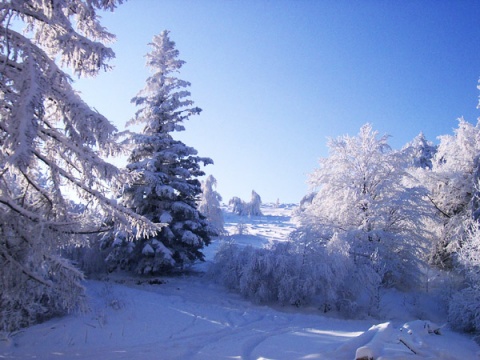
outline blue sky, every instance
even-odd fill
[[[200,156],[211,157],[215,163],[204,170],[217,178],[219,192],[226,202],[235,195],[248,201],[252,188],[260,194],[264,202],[297,202],[307,193],[306,176],[315,169],[319,158],[327,156],[327,138],[346,134],[355,135],[364,123],[369,122],[382,134],[391,134],[390,145],[398,150],[422,131],[433,142],[438,135],[451,134],[461,116],[475,124],[479,113],[477,105],[480,92],[477,88],[480,72],[480,1],[378,0],[349,1],[335,0],[129,0],[113,13],[102,13],[104,26],[117,35],[117,41],[112,45],[117,57],[112,63],[114,69],[95,78],[76,81],[75,87],[81,91],[86,102],[109,118],[121,131],[136,110],[129,102],[144,85],[148,75],[144,55],[149,51],[148,44],[155,35],[167,29],[186,63],[178,77],[191,83],[191,99],[204,111],[186,123],[186,131],[176,137],[198,150]]]

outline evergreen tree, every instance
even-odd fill
[[[221,196],[218,192],[213,189],[216,187],[217,183],[216,179],[210,174],[202,184],[202,194],[201,199],[198,206],[199,211],[204,215],[205,215],[210,224],[214,227],[215,231],[220,234],[224,232],[224,222],[223,213],[219,203],[223,200]]]
[[[108,60],[114,57],[114,52],[103,44],[115,38],[100,25],[96,10],[113,10],[119,1],[66,0],[60,1],[11,1],[1,0],[0,5],[0,270],[1,276],[0,307],[0,329],[8,331],[75,308],[82,300],[81,274],[59,255],[59,249],[70,242],[82,241],[85,234],[106,230],[97,211],[109,212],[119,230],[145,235],[155,233],[159,228],[154,224],[110,200],[107,194],[129,181],[129,176],[103,160],[104,156],[117,154],[120,150],[115,138],[116,129],[107,119],[84,103],[72,86],[72,81],[57,64],[55,59],[79,76],[93,76],[103,69],[108,69]],[[74,213],[65,194],[65,187],[70,187],[87,206],[82,213]],[[17,32],[22,23],[26,26],[24,32]]]
[[[153,222],[168,224],[155,237],[142,237],[129,244],[117,237],[114,250],[109,257],[110,264],[122,263],[130,269],[142,274],[163,272],[203,259],[202,248],[209,244],[212,231],[205,218],[197,209],[197,202],[201,193],[201,184],[197,178],[205,174],[200,168],[200,163],[206,165],[212,163],[212,159],[197,157],[197,151],[172,137],[173,131],[184,131],[183,122],[191,116],[199,114],[201,109],[193,106],[193,101],[189,99],[190,92],[185,90],[191,83],[175,78],[174,74],[178,72],[185,62],[178,59],[179,52],[175,48],[175,43],[169,39],[169,31],[164,31],[153,38],[151,52],[147,54],[147,65],[154,73],[146,80],[146,86],[132,101],[139,109],[129,124],[140,124],[144,126],[140,133],[134,133],[126,140],[134,146],[128,161],[127,170],[137,175],[137,180],[125,188],[122,199],[124,205]]]

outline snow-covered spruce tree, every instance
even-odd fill
[[[200,168],[200,163],[206,165],[214,162],[210,159],[197,156],[197,151],[172,137],[173,131],[184,131],[183,122],[193,115],[199,114],[201,109],[193,106],[193,101],[189,99],[190,93],[186,89],[191,84],[174,76],[185,62],[178,59],[179,52],[175,48],[175,43],[169,39],[169,31],[164,31],[153,38],[151,52],[147,54],[147,65],[154,73],[147,79],[145,88],[131,101],[140,108],[128,125],[135,124],[143,124],[143,131],[131,134],[127,140],[133,147],[128,160],[127,170],[137,175],[137,180],[132,184],[125,187],[121,200],[124,205],[152,221],[167,224],[156,236],[150,237],[146,236],[137,238],[133,243],[126,242],[118,237],[109,243],[114,247],[107,259],[111,267],[119,265],[141,274],[148,274],[165,272],[203,259],[202,248],[210,243],[210,237],[215,233],[197,207],[197,202],[201,193],[201,183],[197,178],[205,174]]]
[[[214,227],[219,234],[224,233],[224,219],[222,210],[220,206],[222,199],[221,195],[213,188],[217,186],[217,180],[211,175],[209,175],[202,184],[202,194],[198,206],[199,211],[206,217],[210,224],[210,225]]]
[[[95,76],[100,70],[108,68],[107,61],[114,57],[112,50],[103,44],[115,38],[101,26],[96,11],[101,10],[112,10],[122,1],[65,0],[61,1],[14,0],[0,2],[0,274],[0,330],[10,331],[48,317],[72,310],[82,302],[81,274],[59,255],[59,248],[73,241],[81,241],[86,234],[106,230],[98,215],[99,208],[116,220],[117,228],[141,235],[154,234],[159,227],[129,210],[118,205],[107,197],[112,189],[129,182],[129,178],[114,166],[104,161],[101,156],[115,155],[121,150],[115,140],[115,127],[104,117],[89,107],[72,88],[72,81],[57,64],[56,60],[79,76]],[[87,206],[83,213],[73,213],[63,190],[69,186]],[[17,32],[23,22],[25,32]]]
[[[337,233],[348,243],[354,263],[372,268],[380,275],[383,286],[409,287],[418,283],[428,243],[422,220],[431,210],[424,199],[425,191],[420,187],[406,185],[408,159],[404,152],[392,151],[387,142],[388,136],[379,137],[369,123],[360,128],[360,133],[355,137],[345,136],[329,141],[329,157],[320,160],[320,167],[311,174],[310,182],[314,190],[311,202],[305,202],[299,214],[301,225],[293,237],[308,244],[321,243],[328,244]]]

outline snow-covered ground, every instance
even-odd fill
[[[207,263],[200,265],[189,275],[148,279],[116,275],[109,276],[108,281],[85,281],[91,310],[84,314],[73,314],[34,326],[0,340],[0,358],[11,359],[276,359],[351,359],[359,358],[394,359],[480,359],[480,347],[467,336],[453,332],[446,327],[440,328],[429,320],[442,321],[442,314],[430,303],[417,297],[414,303],[401,294],[391,294],[385,319],[344,320],[324,315],[319,310],[255,305],[211,282],[203,273],[221,242],[216,240],[206,251]],[[272,241],[283,241],[295,225],[290,221],[291,207],[263,206],[264,217],[247,218],[226,214],[227,229],[231,235],[227,240],[260,247]],[[417,319],[416,315],[430,317]]]

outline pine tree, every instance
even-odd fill
[[[4,1],[0,2],[0,271],[2,275],[0,297],[0,329],[8,331],[75,308],[82,300],[81,274],[59,255],[59,249],[70,242],[79,241],[87,234],[105,230],[99,211],[107,213],[116,220],[117,228],[123,231],[146,235],[155,233],[159,227],[117,204],[108,197],[108,193],[131,180],[126,174],[104,160],[104,156],[117,154],[121,149],[115,139],[116,129],[106,118],[89,107],[72,88],[72,81],[57,64],[56,60],[79,76],[95,76],[100,70],[108,69],[108,60],[114,57],[114,52],[103,44],[115,38],[100,25],[96,10],[113,10],[120,1],[65,0],[61,1]],[[87,206],[82,213],[74,213],[65,193],[65,187],[70,187]],[[17,32],[22,23],[26,26],[24,32]]]
[[[197,151],[172,137],[173,131],[184,131],[183,122],[200,113],[201,109],[193,106],[193,101],[189,99],[190,92],[185,89],[191,84],[174,76],[185,62],[178,59],[179,52],[175,48],[175,43],[169,39],[169,31],[164,31],[153,38],[151,52],[147,54],[147,66],[153,71],[153,75],[148,78],[145,87],[132,101],[139,109],[129,124],[140,124],[144,126],[140,133],[133,133],[127,140],[133,147],[128,162],[127,169],[138,177],[134,184],[126,187],[122,196],[123,204],[153,222],[160,222],[167,225],[155,237],[142,237],[129,244],[117,238],[114,251],[108,258],[113,265],[121,263],[140,274],[158,273],[171,270],[203,259],[202,248],[209,243],[212,232],[205,218],[197,209],[197,202],[201,193],[201,183],[197,178],[205,174],[200,168],[200,163],[206,165],[212,163],[211,159],[197,156]]]
[[[202,184],[202,194],[201,199],[198,206],[199,211],[204,215],[205,215],[210,224],[214,227],[215,231],[220,234],[224,232],[224,222],[223,213],[219,203],[223,200],[221,196],[218,192],[213,189],[217,184],[217,180],[210,174]]]

